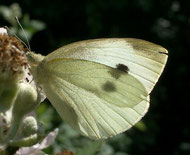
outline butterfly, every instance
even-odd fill
[[[113,136],[123,132],[129,129],[143,117],[149,108],[150,97],[150,93],[157,82],[160,76],[163,71],[167,61],[168,53],[166,49],[153,43],[139,39],[127,38],[120,39],[113,38],[111,39],[95,39],[76,42],[62,47],[44,57],[38,54],[31,52],[27,54],[29,64],[30,64],[35,83],[44,91],[47,97],[61,117],[67,123],[82,134],[92,139],[101,139]]]

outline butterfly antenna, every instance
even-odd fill
[[[18,17],[16,16],[15,18],[18,24],[23,32],[24,35],[28,46],[25,46],[31,51],[30,45],[28,39],[27,35],[19,21]],[[26,45],[26,44],[25,43],[25,45]]]
[[[4,27],[7,31],[11,32],[12,36],[13,35],[20,41],[29,49],[28,45],[22,40],[11,30],[10,30],[8,26],[4,26]]]

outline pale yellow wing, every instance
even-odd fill
[[[35,79],[38,84],[42,87],[47,97],[56,109],[60,116],[74,128],[81,132],[84,135],[93,139],[106,138],[117,134],[127,130],[143,117],[149,106],[149,96],[142,83],[131,75],[125,70],[124,71],[120,68],[116,69],[97,63],[84,60],[65,59],[61,58],[61,59],[48,60],[46,59],[37,67]]]
[[[128,68],[128,72],[139,80],[144,86],[147,92],[150,93],[157,81],[163,70],[167,60],[167,50],[160,46],[143,40],[135,39],[127,38],[129,39],[97,39],[77,42],[64,46],[49,54],[44,60],[49,61],[60,58],[68,58],[79,59],[97,62],[111,67],[116,68],[121,64],[121,69],[124,68],[124,69]]]

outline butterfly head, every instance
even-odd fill
[[[26,54],[28,62],[31,67],[34,67],[38,65],[44,58],[45,57],[40,54],[37,54],[33,52],[27,52]]]

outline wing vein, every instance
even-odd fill
[[[108,126],[116,133],[117,133],[113,127],[104,119],[104,115],[103,117],[102,115],[99,111],[98,109],[97,112]],[[96,101],[95,103],[97,106],[99,108],[106,114],[111,118],[109,114],[107,113],[106,112],[106,111],[101,108],[100,107]],[[108,132],[103,128],[103,129],[105,132],[106,133]],[[120,126],[115,120],[114,121]],[[105,104],[103,103],[101,102],[101,104]],[[92,106],[94,106],[93,103]],[[95,107],[95,109],[96,109],[96,108]]]
[[[80,113],[82,114],[81,110],[75,102],[73,98],[72,97],[69,92],[65,91],[67,90],[65,88],[64,91],[68,96],[70,96],[71,99],[75,104]],[[96,132],[95,132],[93,128],[88,121],[88,119],[83,115],[82,115],[84,119],[88,125],[97,137],[99,137]],[[66,88],[74,92],[80,99],[84,106],[85,104],[84,105],[83,101],[80,96],[81,95],[79,95],[73,90],[68,87],[69,86],[64,85],[65,87]],[[90,114],[92,118],[93,118],[91,114],[90,113],[89,111],[89,115]],[[61,80],[62,80],[62,79],[61,78]],[[63,87],[62,88],[63,90]],[[86,107],[86,106],[85,105],[85,107]]]
[[[88,77],[81,75],[78,74],[74,75],[74,74],[71,76],[80,76],[86,78],[93,78],[97,79],[98,78],[102,79],[106,79],[106,80],[110,78],[100,77]],[[123,89],[123,90],[136,97],[136,98],[143,99],[137,95],[126,89]],[[140,89],[138,89],[132,85],[128,83],[124,83],[123,81],[119,81],[123,84],[129,84],[129,85],[137,90],[144,91]],[[55,75],[61,79],[61,76],[59,74]],[[117,93],[123,96],[125,96],[125,95],[118,92]],[[85,90],[89,92],[91,91]],[[69,82],[66,80],[65,80],[65,81]]]
[[[80,76],[80,77],[84,77],[84,78],[93,78],[96,79],[99,78],[99,79],[105,79],[105,80],[113,80],[105,77],[89,77],[89,76],[80,75],[80,74],[69,74],[70,77],[72,77],[72,76]],[[118,82],[121,82],[122,84],[126,84],[129,85],[137,90],[144,91],[134,86],[135,86],[129,83],[125,82],[124,81],[120,80]],[[61,74],[59,73],[58,75],[57,72],[54,72],[54,74],[56,74],[56,76],[59,76],[61,78],[62,74],[64,75],[65,73],[61,73]],[[80,72],[81,74],[85,72]],[[59,74],[60,74],[60,75]],[[67,81],[67,80],[66,80]]]
[[[129,50],[127,50],[124,48],[110,47],[94,47],[90,46],[90,47],[87,48],[92,48],[97,49],[98,48],[100,50],[106,51],[106,49],[111,49],[109,48],[114,49],[120,49],[121,50],[122,49],[124,51],[125,51],[125,52],[123,52],[121,53],[124,53],[125,56],[127,55],[125,53],[126,52],[128,54],[137,56],[138,57],[142,57],[146,59],[148,59],[160,64],[164,64],[160,62],[153,59],[148,58],[141,55],[138,55],[134,53],[136,52],[130,53]],[[120,52],[119,54],[121,54]]]

